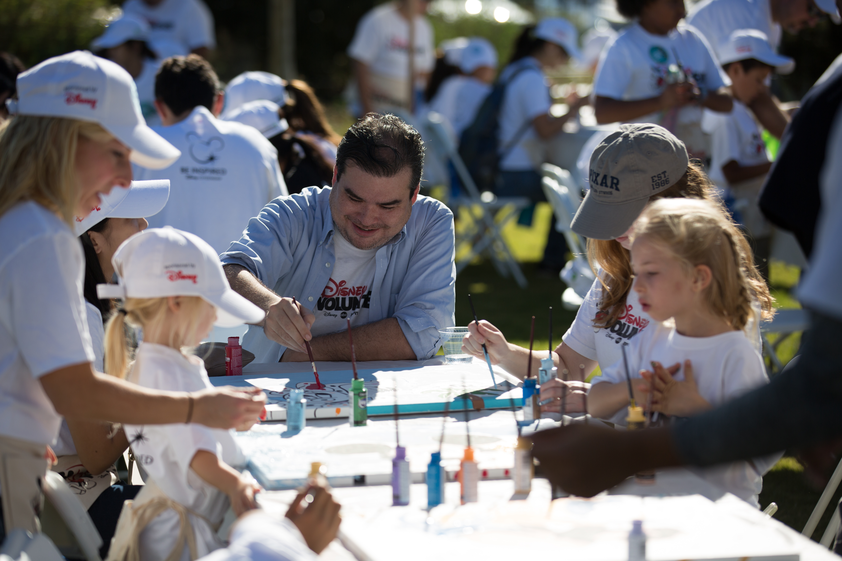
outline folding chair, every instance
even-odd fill
[[[556,230],[563,234],[573,257],[564,267],[560,276],[568,286],[562,295],[562,304],[565,309],[574,310],[580,307],[586,294],[595,280],[595,276],[587,260],[586,240],[571,230],[570,225],[581,201],[578,196],[578,189],[572,176],[568,171],[551,164],[542,164],[542,186],[545,195],[553,210],[556,219],[555,226]]]
[[[44,528],[44,533],[53,540],[64,555],[70,557],[78,557],[79,549],[87,561],[101,561],[99,550],[102,544],[102,540],[83,505],[71,491],[61,476],[49,470],[43,480],[43,490],[48,502],[52,505],[58,514],[59,520],[47,520],[42,515],[42,524]],[[65,529],[61,525],[62,521],[76,542],[69,540]]]
[[[474,216],[473,210],[479,209],[480,215],[474,222],[473,227],[458,235],[456,242],[457,253],[464,247],[469,247],[468,254],[457,262],[457,274],[477,256],[483,254],[488,256],[500,274],[504,276],[511,275],[521,288],[525,288],[528,283],[501,234],[503,226],[518,215],[520,210],[530,205],[530,201],[524,197],[498,198],[490,193],[480,193],[459,154],[453,135],[447,129],[445,118],[434,112],[429,112],[421,121],[422,134],[432,146],[431,151],[442,154],[452,163],[465,191],[464,196],[455,197],[448,201],[448,205],[456,212],[460,208],[465,208]]]
[[[768,358],[770,364],[768,370],[770,376],[781,371],[784,365],[778,356],[777,351],[782,342],[795,333],[804,331],[808,325],[808,316],[806,311],[802,309],[778,309],[772,321],[761,324],[760,330],[764,357]],[[774,333],[780,335],[774,343],[769,342],[768,335]]]
[[[804,528],[801,533],[810,539],[838,487],[842,479],[842,461],[840,461],[832,475],[826,487],[822,493]],[[821,545],[827,547],[831,547],[835,536],[838,530],[840,522],[839,512],[836,503],[833,504],[834,512],[820,541]]]

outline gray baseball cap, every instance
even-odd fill
[[[589,172],[589,189],[571,224],[573,231],[588,238],[610,240],[618,237],[625,233],[639,216],[652,196],[665,190],[675,184],[686,172],[689,160],[685,145],[666,129],[657,124],[622,124],[618,130],[606,137],[597,147],[591,156]]]

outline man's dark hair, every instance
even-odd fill
[[[408,167],[411,171],[410,192],[414,191],[420,181],[423,169],[424,147],[421,135],[411,126],[396,116],[390,114],[384,115],[370,112],[348,130],[338,147],[336,162],[337,168],[337,180],[342,176],[348,163],[352,163],[365,173],[378,177],[393,177]]]
[[[641,14],[644,6],[654,1],[655,0],[616,0],[616,8],[619,13],[628,19],[633,19],[639,17]]]
[[[174,56],[165,60],[156,75],[155,84],[155,97],[167,105],[174,115],[179,116],[201,105],[212,111],[215,97],[221,90],[219,79],[211,65],[203,58],[194,54],[184,56]]]
[[[732,65],[738,64],[742,67],[744,74],[755,68],[768,68],[774,70],[774,67],[770,65],[755,59],[746,59],[742,60],[736,61],[729,63],[723,64],[723,69],[727,73],[729,69]]]

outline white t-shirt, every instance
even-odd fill
[[[594,95],[618,100],[633,101],[652,98],[661,94],[668,84],[669,66],[680,63],[704,92],[712,92],[726,85],[727,79],[716,62],[707,43],[699,33],[685,25],[680,25],[666,36],[654,35],[647,32],[637,22],[625,29],[603,49],[594,79]],[[679,109],[675,115],[675,125],[683,125],[690,132],[698,127],[702,117],[702,108],[698,105],[690,105]],[[654,123],[670,128],[668,112],[657,112],[634,119],[629,122]],[[688,136],[672,130],[681,139],[688,143]],[[692,150],[698,153],[705,150],[703,145]]]
[[[441,85],[436,95],[431,101],[429,110],[437,112],[447,118],[458,138],[461,137],[462,132],[472,123],[480,106],[492,89],[490,85],[473,77],[457,75],[447,78]]]
[[[225,548],[216,551],[200,561],[314,561],[319,558],[307,545],[298,529],[290,519],[284,517],[280,518],[267,514],[262,511],[253,511],[234,527],[230,537],[230,544]]]
[[[729,186],[722,171],[722,167],[731,161],[735,161],[742,166],[751,166],[765,163],[769,161],[761,129],[746,106],[734,98],[732,113],[721,113],[705,110],[702,122],[702,128],[706,133],[711,135],[711,161],[709,177],[717,185],[724,188]]]
[[[135,180],[171,179],[171,187],[169,200],[162,211],[148,219],[150,227],[162,227],[168,225],[196,234],[207,242],[219,253],[225,251],[232,241],[238,240],[251,218],[256,216],[267,202],[288,192],[278,164],[276,149],[255,128],[239,123],[216,119],[204,106],[198,106],[182,121],[172,126],[154,128],[158,133],[181,151],[181,157],[171,166],[160,171],[134,166]]]
[[[206,451],[214,454],[231,467],[244,465],[245,458],[235,441],[233,431],[209,428],[199,424],[180,424],[139,426],[126,424],[124,430],[138,462],[167,496],[205,518],[215,527],[220,524],[229,506],[229,501],[226,495],[200,478],[189,466],[197,451]],[[202,361],[196,357],[187,357],[177,350],[161,345],[141,343],[136,354],[136,360],[128,376],[128,380],[146,388],[171,391],[192,392],[212,387],[209,381]],[[159,516],[140,534],[141,553],[158,552],[151,555],[142,555],[143,558],[163,558],[174,547],[178,526],[176,513],[170,509]],[[220,546],[214,533],[200,518],[190,515],[202,556]]]
[[[630,290],[626,299],[626,310],[610,328],[594,328],[594,322],[599,310],[599,303],[602,297],[603,288],[598,278],[587,293],[574,321],[562,338],[565,344],[574,351],[591,360],[596,360],[602,369],[622,359],[621,344],[629,341],[639,333],[647,330],[654,321],[642,310],[635,290]]]
[[[354,37],[346,52],[350,57],[367,65],[372,73],[405,80],[408,78],[409,25],[407,20],[402,17],[395,3],[388,3],[376,7],[363,16],[356,29]],[[415,55],[414,66],[416,72],[422,73],[431,72],[435,63],[435,54],[432,28],[424,16],[415,16],[414,21],[414,51]]]
[[[531,125],[521,135],[516,145],[509,147],[526,122],[530,122],[540,115],[548,113],[552,103],[548,84],[538,61],[530,56],[508,65],[502,72],[499,79],[505,82],[518,71],[518,73],[506,88],[501,105],[499,119],[498,150],[501,154],[508,149],[500,162],[500,170],[517,171],[536,170],[524,144],[538,139],[537,133]]]
[[[214,22],[212,14],[202,0],[164,0],[156,6],[150,6],[142,0],[127,0],[122,7],[124,13],[134,14],[147,21],[150,27],[149,39],[174,41],[182,45],[189,51],[201,47],[216,48]]]
[[[56,441],[61,419],[38,381],[40,377],[61,368],[94,361],[83,296],[84,258],[79,240],[65,223],[56,215],[35,202],[24,202],[16,205],[0,217],[0,309],[0,434],[33,443],[51,445]]]
[[[696,29],[704,36],[716,55],[716,51],[730,36],[733,32],[739,29],[756,29],[766,34],[772,46],[776,49],[780,41],[781,35],[781,27],[773,21],[769,0],[704,0],[693,6],[685,22]]]
[[[651,370],[650,362],[657,361],[666,367],[678,363],[682,365],[682,369],[674,378],[679,381],[684,380],[683,365],[685,360],[691,360],[699,394],[714,406],[721,404],[768,382],[762,358],[742,331],[733,331],[710,337],[687,337],[679,334],[671,322],[653,322],[649,329],[630,343],[627,352],[631,378],[640,378],[639,369]],[[757,497],[762,487],[762,476],[771,466],[766,459],[758,459],[754,461],[756,467],[745,461],[696,471],[704,479],[758,507]],[[592,388],[601,383],[626,384],[625,366],[621,355],[620,361],[602,369],[601,375],[592,380]],[[623,408],[608,420],[623,427],[626,423],[627,409]]]
[[[369,324],[369,304],[372,297],[371,292],[376,265],[376,249],[364,250],[356,248],[343,237],[338,231],[334,230],[332,238],[334,243],[335,263],[332,275],[319,298],[313,311],[316,320],[310,330],[314,337],[346,330],[347,326],[346,320],[350,319],[353,326]]]

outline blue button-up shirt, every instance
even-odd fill
[[[434,199],[418,195],[408,221],[399,234],[378,250],[368,318],[372,322],[395,317],[418,360],[431,358],[443,342],[437,330],[454,325],[456,271],[454,261],[455,244],[453,214],[445,205]],[[296,297],[300,304],[312,311],[329,280],[335,264],[334,243],[334,227],[329,204],[330,188],[307,188],[299,194],[276,198],[265,206],[257,217],[251,219],[240,240],[233,243],[221,257],[222,263],[240,265],[282,297]],[[265,337],[262,327],[250,326],[244,338],[243,347],[254,353],[256,362],[277,362],[287,348]]]

